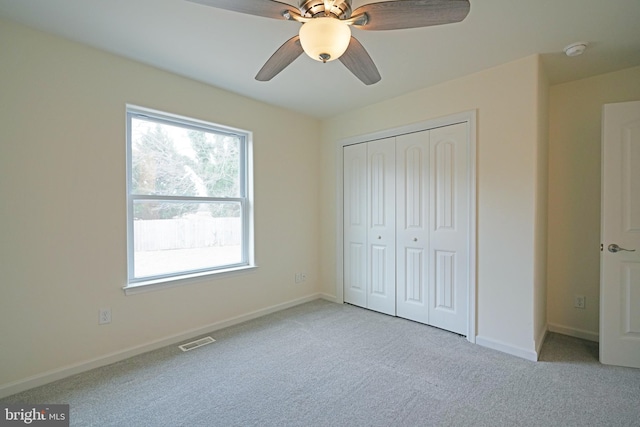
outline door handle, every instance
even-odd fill
[[[611,244],[609,245],[608,246],[608,251],[612,253],[616,253],[622,251],[635,252],[635,249],[626,249],[621,247],[616,244]]]

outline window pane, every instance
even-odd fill
[[[236,202],[209,202],[205,203],[191,202],[159,202],[158,201],[134,201],[134,278],[141,278],[220,267],[242,263],[242,227],[241,204]]]
[[[147,195],[218,197],[241,197],[241,172],[240,150],[243,139],[238,136],[193,129],[132,117],[131,122],[131,139],[132,171],[131,194]]]

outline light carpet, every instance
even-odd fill
[[[84,426],[640,426],[640,370],[602,365],[598,362],[598,345],[594,343],[557,334],[549,334],[543,347],[541,361],[532,362],[471,344],[463,337],[428,326],[347,305],[341,305],[319,300],[212,333],[215,343],[184,353],[173,345],[2,399],[4,403],[51,404],[70,403],[71,426]]]

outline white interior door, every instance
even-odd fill
[[[601,250],[600,315],[600,359],[601,363],[640,368],[640,102],[622,103],[605,105],[603,111],[602,165],[602,199]]]
[[[367,236],[368,246],[368,281],[367,308],[391,315],[396,315],[395,259],[396,255],[395,246],[395,138],[389,138],[367,143],[368,175],[368,232]]]
[[[430,162],[430,211],[429,220],[430,236],[429,259],[429,324],[438,327],[464,335],[468,333],[468,312],[469,260],[470,253],[469,242],[470,229],[469,182],[469,170],[468,127],[466,123],[432,129],[429,134]]]
[[[423,323],[428,323],[428,309],[429,219],[429,130],[398,136],[396,140],[396,168],[397,172],[396,195],[397,213],[396,217],[397,263],[397,316]]]
[[[343,202],[343,220],[344,228],[343,251],[343,273],[344,301],[362,307],[367,307],[367,209],[367,147],[365,143],[343,147],[343,179],[344,183]]]

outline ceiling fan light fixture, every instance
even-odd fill
[[[417,28],[460,22],[465,19],[470,10],[470,0],[398,0],[394,1],[366,0],[357,0],[362,4],[352,12],[352,0],[297,0],[299,6],[292,6],[293,1],[279,0],[187,0],[208,6],[253,15],[296,22],[302,24],[298,35],[292,37],[279,47],[263,66],[254,78],[259,81],[269,81],[304,53],[316,61],[327,62],[337,59],[356,77],[367,86],[381,81],[380,74],[374,62],[364,47],[351,33],[350,25],[362,30],[378,31]]]
[[[300,42],[305,53],[313,59],[322,62],[328,62],[339,58],[347,49],[349,45],[351,37],[351,32],[350,28],[347,24],[336,18],[330,17],[318,17],[310,20],[302,25],[299,32]]]

